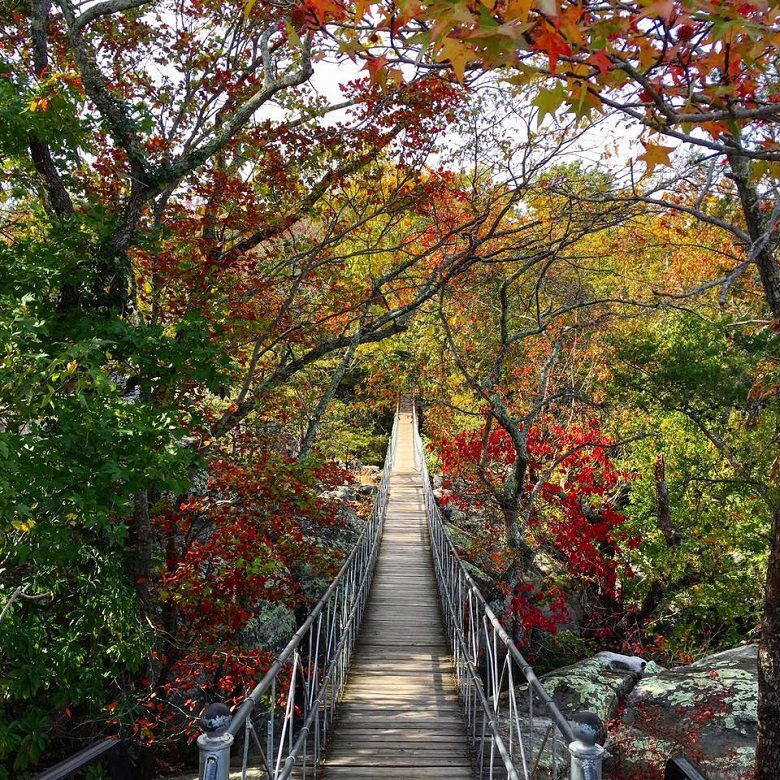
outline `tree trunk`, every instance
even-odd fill
[[[776,780],[780,766],[780,505],[773,508],[769,559],[766,577],[764,607],[758,662],[758,732],[755,780]],[[751,252],[758,268],[766,299],[775,321],[780,321],[780,273],[773,248],[773,236],[767,235],[767,229],[773,230],[762,215],[760,195],[750,179],[751,162],[739,155],[729,155],[729,163],[739,194],[746,223],[753,245]]]
[[[134,497],[134,506],[129,531],[129,539],[132,558],[132,577],[142,612],[146,614],[149,605],[150,595],[148,578],[150,573],[152,554],[152,532],[149,511],[149,493],[145,490],[137,493]]]
[[[44,207],[47,212],[61,219],[74,215],[73,204],[63,179],[52,156],[49,146],[34,134],[28,134],[28,147],[31,160],[46,193]],[[44,74],[49,64],[47,32],[50,20],[51,0],[33,0],[30,21],[30,34],[32,45],[33,64],[38,75]],[[62,315],[68,314],[80,304],[78,287],[66,281],[61,288],[57,310]]]
[[[321,422],[329,404],[339,387],[351,363],[360,340],[360,329],[347,349],[331,379],[329,386],[321,398],[314,413],[310,419],[298,453],[298,458],[305,458],[311,451],[315,443]]]
[[[502,507],[502,513],[504,517],[506,540],[508,546],[515,551],[521,549],[521,539],[519,531],[519,518],[520,514],[519,507],[505,503]]]
[[[531,565],[536,557],[533,549],[528,543],[525,536],[520,530],[521,512],[519,496],[512,502],[501,502],[501,508],[504,520],[507,545],[510,549],[518,569]]]
[[[766,580],[764,610],[758,661],[758,734],[756,758],[756,780],[776,780],[780,767],[780,506],[776,506],[773,513],[770,554]]]
[[[665,539],[668,547],[674,547],[679,546],[682,540],[682,536],[671,520],[671,514],[666,476],[665,459],[664,454],[659,454],[655,463],[656,514],[658,527]]]
[[[499,502],[504,519],[507,545],[514,550],[526,552],[530,549],[524,540],[520,531],[521,501],[525,488],[525,483],[528,466],[528,460],[524,448],[522,449],[515,444],[515,450],[516,458],[509,476],[505,482]]]
[[[774,319],[780,322],[780,272],[774,250],[774,237],[767,234],[767,230],[773,232],[772,226],[768,224],[762,213],[760,195],[750,178],[751,170],[751,163],[749,159],[732,153],[728,158],[734,181],[738,191],[748,232],[753,243],[750,252],[758,268],[766,299]]]

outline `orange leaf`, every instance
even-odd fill
[[[355,11],[355,16],[354,21],[357,25],[362,19],[365,14],[366,10],[370,3],[370,0],[356,0]]]
[[[533,4],[533,0],[508,0],[503,17],[508,20],[513,20],[518,19],[523,22],[527,21]]]
[[[586,61],[597,68],[602,76],[608,75],[607,74],[613,65],[607,54],[603,50],[594,53],[589,56]]]
[[[555,73],[558,60],[561,55],[567,56],[571,56],[571,48],[567,42],[549,24],[545,24],[540,32],[535,39],[534,44],[535,48],[539,51],[547,53],[549,60],[549,68],[551,73]]]
[[[657,0],[646,7],[635,19],[639,20],[646,17],[656,18],[660,18],[669,23],[674,13],[674,4],[673,0]]]
[[[380,57],[370,57],[363,69],[368,71],[371,82],[376,82],[382,74],[387,64],[387,57],[384,55]]]

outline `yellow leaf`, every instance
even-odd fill
[[[531,9],[533,5],[533,0],[508,0],[506,10],[503,17],[508,20],[520,19],[523,22],[527,21]]]
[[[645,148],[645,152],[637,159],[646,163],[646,175],[651,174],[657,165],[667,166],[671,164],[670,155],[676,147],[665,146],[648,142],[642,142]]]
[[[776,162],[762,161],[756,161],[751,168],[751,180],[755,181],[759,181],[763,178],[768,175],[774,180],[780,178],[780,163]]]
[[[29,518],[25,520],[17,519],[12,520],[12,526],[21,532],[25,533],[33,529],[37,524],[36,520]]]
[[[459,3],[456,3],[437,13],[434,23],[431,28],[429,34],[431,40],[438,40],[460,25],[470,26],[473,22],[473,18],[467,7]]]
[[[285,25],[288,37],[288,41],[294,45],[295,47],[300,48],[301,42],[297,32],[294,27],[294,26],[287,22]]]
[[[656,62],[660,55],[659,51],[655,49],[653,45],[647,42],[647,38],[640,41],[639,50],[639,61],[642,68],[648,68]]]
[[[444,38],[437,53],[437,61],[441,62],[448,60],[458,81],[462,83],[464,78],[466,66],[470,58],[472,52],[469,46],[463,42],[452,38]]]
[[[354,21],[356,25],[361,21],[370,2],[370,0],[356,0],[355,11],[355,19]]]
[[[256,0],[247,0],[246,4],[243,10],[243,20],[246,22],[252,10],[256,3]]]
[[[564,87],[559,83],[553,88],[540,90],[536,97],[532,102],[539,110],[537,117],[537,126],[541,124],[547,114],[554,116],[556,111],[560,108],[567,96]]]

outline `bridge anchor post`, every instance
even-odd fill
[[[215,703],[208,706],[204,712],[201,721],[203,728],[203,733],[198,737],[197,742],[199,750],[199,780],[229,780],[230,758],[230,752],[234,739],[233,735],[227,732],[231,722],[231,716],[229,708],[225,705],[220,703]]]
[[[572,720],[573,733],[575,738],[568,746],[571,757],[571,763],[570,780],[602,780],[602,765],[605,748],[596,743],[603,731],[603,725],[600,719],[594,712],[582,711],[575,714]]]

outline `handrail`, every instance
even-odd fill
[[[258,762],[272,780],[287,780],[296,766],[303,766],[303,775],[316,776],[322,748],[329,734],[337,702],[343,692],[349,663],[365,608],[378,552],[388,499],[389,480],[395,459],[400,411],[397,407],[387,450],[381,481],[371,514],[353,549],[321,598],[260,681],[239,706],[231,718],[219,714],[209,728],[209,715],[204,718],[205,732],[198,741],[201,752],[201,779],[205,778],[206,768],[213,757],[219,765],[213,777],[218,780],[228,777],[230,746],[243,728],[244,733],[241,766],[243,779],[251,762]]]
[[[422,474],[424,498],[437,582],[445,621],[454,655],[457,680],[473,745],[479,776],[494,777],[498,758],[509,780],[531,780],[544,772],[547,777],[558,778],[560,769],[569,759],[568,745],[576,741],[572,728],[503,627],[465,567],[446,530],[443,516],[433,491],[428,473],[424,446],[420,435],[415,405],[413,412],[415,455]],[[522,680],[515,680],[515,666],[522,673]],[[523,679],[527,683],[524,692],[516,687]],[[539,709],[547,714],[548,718],[540,718]],[[544,733],[536,731],[540,725]]]
[[[678,756],[669,758],[665,766],[664,776],[664,780],[707,780],[700,768],[684,756]]]
[[[62,780],[73,775],[80,770],[99,761],[109,761],[109,773],[112,778],[130,778],[132,771],[122,743],[117,737],[107,737],[88,746],[37,776],[36,780]]]

